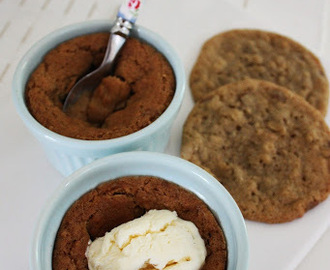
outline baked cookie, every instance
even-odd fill
[[[85,194],[72,204],[64,216],[59,229],[57,233],[53,253],[52,266],[54,270],[73,269],[88,270],[88,264],[85,254],[89,239],[93,240],[98,237],[104,236],[105,233],[122,224],[141,216],[151,209],[167,209],[171,211],[176,211],[180,218],[193,222],[198,229],[200,234],[204,241],[207,251],[207,255],[204,266],[200,270],[223,270],[227,269],[227,243],[223,232],[215,217],[206,204],[194,194],[178,185],[174,183],[152,176],[127,176],[108,181],[99,185]]]
[[[305,212],[327,198],[330,191],[330,132],[320,113],[299,96],[280,86],[266,81],[248,79],[236,83],[228,84],[219,88],[206,96],[195,104],[184,125],[181,153],[182,157],[202,167],[214,175],[226,188],[232,195],[246,219],[270,223],[278,223],[290,221],[304,215]]]
[[[112,74],[116,79],[110,77],[101,84],[91,99],[90,93],[85,92],[78,101],[69,109],[68,113],[64,113],[62,109],[65,98],[78,79],[98,67],[102,61],[109,38],[109,33],[94,33],[69,39],[48,52],[30,77],[26,87],[25,97],[27,106],[32,116],[42,125],[48,129],[64,136],[82,140],[104,140],[116,138],[128,135],[143,129],[157,119],[167,108],[171,102],[174,95],[176,82],[172,67],[164,56],[150,45],[135,38],[129,38],[118,55]],[[113,100],[112,96],[121,91],[121,95]]]
[[[326,115],[328,100],[328,82],[323,68],[318,58],[300,44],[286,37],[273,33],[256,30],[232,30],[215,36],[208,40],[202,48],[199,56],[192,70],[190,78],[190,85],[195,101],[201,99],[204,95],[220,86],[247,78],[251,78],[270,81],[285,87],[300,95],[321,112],[324,117]]]

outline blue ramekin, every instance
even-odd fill
[[[132,36],[142,40],[154,47],[166,57],[173,69],[176,81],[176,87],[173,99],[169,106],[161,116],[148,126],[132,134],[114,139],[93,141],[70,138],[56,133],[42,126],[30,113],[25,102],[25,90],[26,84],[31,74],[49,51],[61,43],[72,38],[85,34],[108,31],[110,30],[112,23],[108,21],[100,20],[96,21],[89,21],[67,26],[51,33],[35,44],[25,55],[18,64],[13,78],[12,91],[13,99],[17,112],[27,127],[43,146],[48,157],[53,166],[66,176],[72,173],[72,172],[94,160],[111,154],[128,151],[138,151],[136,150],[163,152],[168,142],[171,127],[182,103],[184,94],[186,81],[184,69],[181,61],[174,49],[161,37],[157,34],[141,26],[135,26]]]
[[[197,166],[183,159],[165,154],[153,152],[137,151],[116,154],[97,160],[73,173],[61,184],[45,206],[41,214],[35,230],[30,257],[30,270],[51,270],[52,253],[54,245],[54,241],[61,221],[68,208],[80,197],[85,193],[94,188],[100,183],[123,176],[136,175],[147,175],[159,177],[177,184],[194,193],[208,205],[221,225],[227,241],[228,255],[228,261],[227,270],[248,270],[249,250],[247,233],[244,220],[240,211],[237,205],[231,196],[223,186],[212,176],[204,170]]]

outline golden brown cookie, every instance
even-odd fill
[[[327,198],[330,191],[330,132],[320,113],[299,96],[280,86],[266,81],[248,79],[236,83],[228,84],[219,88],[206,96],[195,104],[184,125],[181,153],[182,157],[204,168],[213,174],[227,189],[236,201],[246,219],[270,223],[277,223],[286,222],[302,216],[308,210]]]
[[[190,84],[195,101],[201,99],[204,95],[220,86],[247,78],[251,78],[270,81],[285,87],[300,95],[321,112],[324,116],[326,115],[328,100],[328,82],[323,68],[318,58],[300,44],[286,37],[273,33],[256,30],[232,30],[215,36],[208,40],[203,46],[199,56],[192,70],[190,78]]]

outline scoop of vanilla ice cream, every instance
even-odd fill
[[[175,211],[163,210],[150,210],[143,216],[121,225],[106,233],[104,237],[98,238],[91,242],[86,251],[86,256],[88,260],[88,265],[90,270],[138,270],[148,267],[154,267],[151,269],[192,270],[199,270],[204,263],[206,255],[206,250],[204,242],[200,235],[196,226],[191,222],[180,219]]]

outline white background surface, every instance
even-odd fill
[[[11,99],[11,80],[18,61],[31,45],[47,33],[61,26],[87,20],[113,18],[121,0],[0,0],[0,158],[1,162],[0,179],[0,227],[1,231],[0,250],[0,269],[28,270],[28,257],[32,232],[41,209],[63,178],[48,162],[43,151],[37,142],[28,132],[15,112]],[[274,31],[288,36],[300,42],[320,57],[327,70],[330,71],[330,0],[205,0],[201,1],[175,0],[144,0],[144,5],[138,20],[139,24],[157,32],[171,43],[180,55],[186,69],[187,77],[203,42],[214,34],[234,28],[256,28]],[[306,214],[303,218],[287,224],[271,225],[247,222],[251,251],[250,270],[284,270],[289,269],[306,270],[311,269],[330,270],[330,199]],[[166,152],[178,156],[179,152],[182,125],[193,104],[188,87],[184,103],[173,128],[169,145]],[[329,113],[326,122],[329,124]]]

